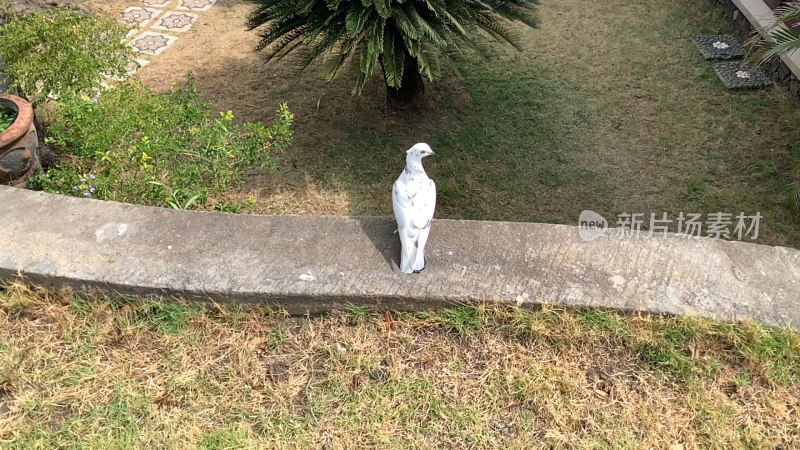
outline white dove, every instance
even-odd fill
[[[393,186],[393,208],[397,224],[402,247],[400,268],[403,273],[412,273],[422,271],[425,267],[424,250],[430,230],[435,208],[436,198],[436,185],[427,175],[422,164],[422,158],[434,154],[429,145],[424,143],[418,143],[407,151],[406,166],[403,172]]]

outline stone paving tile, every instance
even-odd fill
[[[141,53],[154,56],[158,55],[178,39],[176,36],[149,31],[145,31],[134,38],[131,44],[133,48]]]
[[[151,26],[150,28],[168,31],[180,32],[184,32],[190,29],[198,17],[196,14],[184,12],[168,12],[156,20]]]
[[[750,70],[740,62],[734,61],[732,62],[722,62],[714,65],[714,71],[728,89],[757,89],[767,87],[773,84],[760,70]]]
[[[730,35],[711,35],[693,36],[691,39],[703,55],[705,59],[731,59],[740,58],[745,56],[745,51],[737,39]]]
[[[163,12],[162,10],[158,9],[143,7],[132,6],[127,8],[121,15],[122,20],[127,24],[134,25],[141,27],[150,22]]]
[[[133,75],[136,71],[150,63],[150,60],[140,58],[136,58],[135,60],[130,62],[126,68],[126,73],[129,75]]]
[[[141,55],[156,56],[163,52],[179,38],[174,33],[179,34],[188,30],[198,21],[199,13],[209,10],[218,0],[137,0],[142,6],[129,6],[121,15],[123,21],[139,28],[131,30],[126,36],[125,40]],[[140,58],[130,64],[126,70],[129,75],[133,75],[138,69],[150,63],[149,59]]]
[[[217,0],[178,0],[178,4],[177,9],[189,10],[196,11],[205,11],[215,4]]]

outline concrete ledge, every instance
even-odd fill
[[[34,283],[106,290],[135,295],[164,294],[232,302],[277,302],[293,313],[317,312],[341,308],[350,303],[397,309],[433,308],[463,302],[495,301],[531,305],[543,302],[575,307],[594,306],[675,314],[692,314],[734,319],[750,317],[768,324],[800,326],[800,250],[735,242],[679,239],[617,240],[607,235],[587,244],[578,237],[577,227],[545,224],[437,220],[434,225],[428,254],[428,269],[418,275],[404,275],[398,271],[399,245],[392,218],[258,216],[203,212],[187,212],[73,198],[0,186],[0,278],[10,280],[22,274]]]

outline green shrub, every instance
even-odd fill
[[[267,127],[259,123],[234,124],[232,112],[221,113],[218,118],[210,119],[211,105],[198,100],[193,78],[190,73],[187,83],[164,95],[156,94],[135,79],[103,92],[97,101],[86,98],[72,98],[59,103],[56,121],[50,129],[52,143],[64,154],[61,165],[35,177],[32,184],[50,192],[125,202],[185,209],[200,208],[209,204],[231,205],[224,195],[229,188],[242,182],[244,170],[255,166],[275,167],[274,154],[289,144],[293,117],[285,104],[280,106],[275,124]]]
[[[4,108],[0,107],[0,132],[4,131],[13,124],[17,116],[16,112],[8,110]]]
[[[92,95],[106,76],[123,77],[126,72],[126,67],[132,60],[132,49],[121,42],[128,30],[110,19],[94,17],[63,9],[30,14],[18,19],[14,19],[0,28],[0,53],[6,61],[5,71],[17,89],[37,102],[50,95],[59,98],[85,94]]]

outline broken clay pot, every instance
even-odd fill
[[[24,99],[15,95],[3,94],[0,97],[0,106],[17,112],[17,116],[12,125],[0,133],[0,184],[11,185],[17,185],[25,182],[27,178],[38,166],[38,155],[37,150],[39,141],[34,122],[34,111],[32,105]]]

